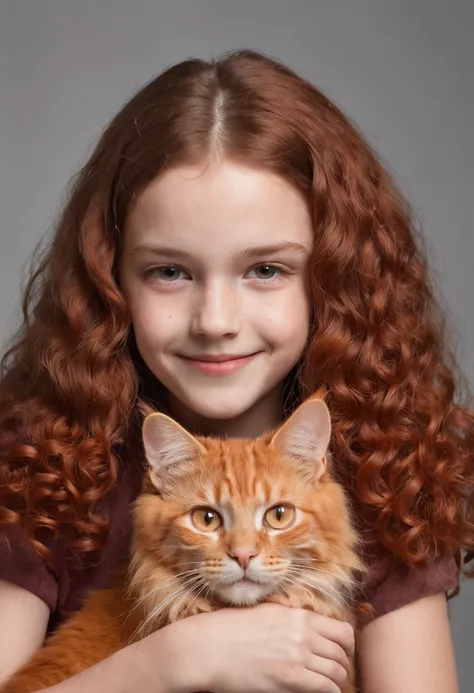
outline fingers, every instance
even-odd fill
[[[345,667],[333,660],[324,658],[313,654],[309,654],[306,666],[306,668],[331,682],[337,686],[338,692],[346,682],[348,677],[348,673]]]
[[[298,681],[291,685],[291,690],[303,693],[313,692],[317,691],[319,693],[341,693],[341,688],[329,678],[323,675],[313,673],[312,671],[306,670],[303,674],[298,677]]]
[[[308,642],[308,648],[311,654],[328,660],[332,660],[347,671],[348,671],[351,665],[349,658],[342,646],[318,634],[312,634]]]
[[[354,630],[348,622],[340,621],[309,611],[305,611],[309,620],[311,629],[317,634],[341,647],[350,659],[354,656],[355,646],[355,639]]]

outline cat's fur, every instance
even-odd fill
[[[327,470],[327,448],[330,436],[330,417],[322,398],[314,397],[302,404],[276,432],[256,439],[235,439],[223,440],[192,436],[167,416],[155,413],[146,417],[142,432],[148,468],[142,493],[134,506],[134,535],[129,569],[113,588],[92,592],[82,609],[58,629],[41,650],[0,689],[2,693],[28,693],[59,682],[99,662],[131,642],[141,638],[175,620],[228,605],[248,605],[263,601],[275,601],[295,607],[304,607],[341,620],[354,620],[350,606],[355,572],[363,569],[357,554],[357,537],[352,527],[343,490]],[[269,507],[287,504],[296,508],[296,521],[286,529],[270,529],[263,518]],[[195,507],[207,507],[219,512],[224,522],[220,528],[211,532],[196,529],[189,513]],[[247,577],[261,582],[237,584],[248,561]],[[352,674],[343,693],[354,691]]]

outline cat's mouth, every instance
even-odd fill
[[[274,586],[268,582],[259,581],[250,578],[244,575],[233,582],[218,586],[214,593],[216,598],[223,604],[241,606],[256,604],[274,591]]]
[[[243,586],[243,587],[247,586],[262,585],[262,583],[244,576],[230,585],[231,586]]]
[[[237,586],[250,586],[269,587],[269,581],[263,578],[261,580],[259,577],[251,576],[244,572],[240,577],[230,578],[226,579],[224,583],[223,583],[226,588],[231,588]]]

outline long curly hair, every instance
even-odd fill
[[[0,390],[0,523],[21,523],[34,547],[46,557],[45,530],[56,537],[64,531],[73,550],[84,556],[100,548],[107,531],[107,522],[97,511],[96,503],[115,485],[119,472],[115,446],[124,442],[141,396],[140,379],[131,344],[131,321],[127,305],[115,277],[127,207],[151,181],[170,166],[205,162],[215,154],[278,173],[304,193],[314,221],[315,241],[309,271],[315,318],[307,348],[289,386],[297,401],[324,384],[333,420],[332,450],[339,476],[356,504],[361,525],[374,532],[385,547],[409,565],[424,564],[430,556],[449,551],[470,556],[474,548],[474,413],[458,402],[454,362],[446,346],[442,316],[436,302],[413,213],[386,170],[353,123],[315,87],[278,62],[254,51],[235,51],[211,62],[194,59],[179,63],[145,85],[108,124],[90,158],[71,185],[70,194],[50,244],[29,281],[23,300],[23,325],[3,357]]]

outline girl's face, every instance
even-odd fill
[[[308,335],[311,310],[306,269],[313,242],[312,222],[304,199],[291,185],[277,175],[227,161],[204,169],[200,166],[181,166],[168,170],[147,188],[130,209],[126,219],[120,265],[120,283],[129,304],[138,349],[147,366],[168,390],[175,415],[184,423],[200,421],[205,428],[221,420],[245,422],[243,435],[255,435],[279,422],[283,381],[300,357]]]

